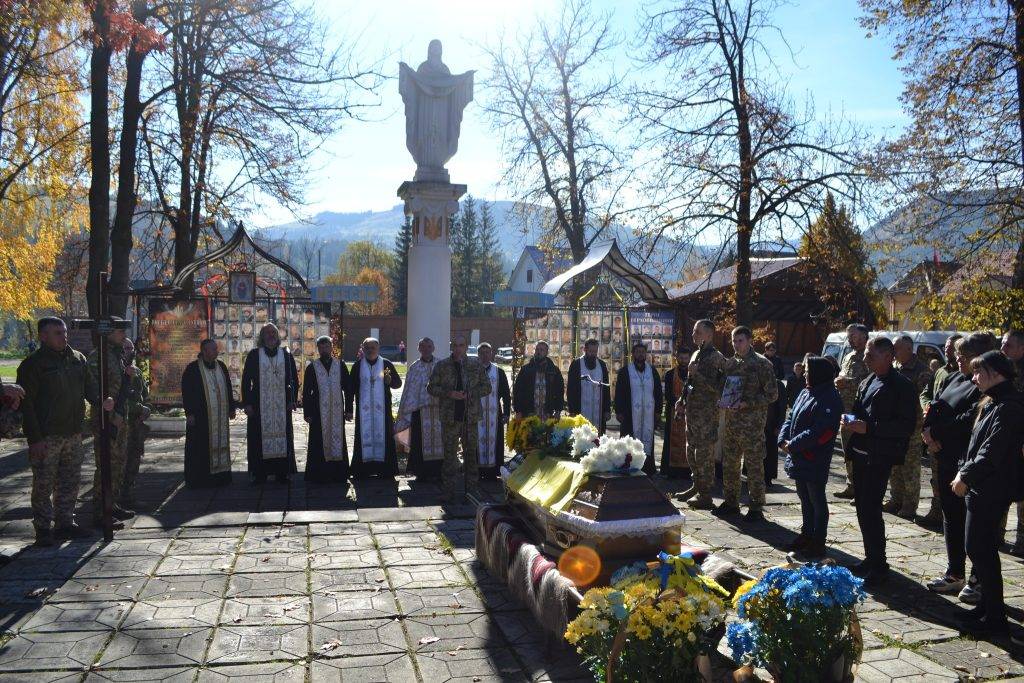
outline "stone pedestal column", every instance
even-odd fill
[[[416,344],[420,338],[429,337],[435,342],[435,354],[439,359],[450,356],[451,312],[451,269],[452,253],[449,245],[451,216],[458,211],[458,200],[467,190],[466,185],[437,182],[412,181],[403,183],[398,190],[398,195],[404,202],[404,213],[412,217],[412,237],[408,258],[407,324],[406,344],[410,351],[409,358],[414,359]]]

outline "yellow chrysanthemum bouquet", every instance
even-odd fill
[[[536,416],[523,417],[510,420],[506,430],[506,444],[510,450],[520,453],[537,452],[542,457],[571,457],[573,452],[573,442],[572,435],[573,429],[583,426],[593,426],[582,416],[554,418],[543,420]]]
[[[612,576],[612,587],[593,588],[585,594],[580,604],[580,613],[569,625],[565,637],[582,655],[597,681],[635,682],[672,681],[704,683],[709,672],[700,668],[699,659],[713,651],[724,632],[728,592],[713,580],[703,575],[689,555],[671,556],[663,552],[656,563],[639,563],[625,567]]]

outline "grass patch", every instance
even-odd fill
[[[924,642],[912,643],[905,642],[901,639],[892,637],[888,635],[875,631],[871,631],[883,644],[885,648],[889,648],[906,649],[915,652],[919,651],[923,646]]]
[[[439,538],[438,543],[438,547],[441,552],[450,556],[454,555],[455,546],[447,536],[443,532],[437,531],[437,534]]]

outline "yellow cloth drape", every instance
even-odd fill
[[[554,512],[563,511],[569,504],[588,478],[578,462],[552,457],[540,458],[535,452],[526,457],[522,463],[509,477],[507,481],[508,488],[526,500]]]

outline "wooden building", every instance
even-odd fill
[[[808,352],[820,353],[825,338],[830,331],[824,319],[824,308],[820,296],[812,287],[803,267],[805,260],[795,255],[751,258],[754,328],[767,328],[767,337],[777,342],[779,355],[788,359],[798,359]],[[689,343],[693,323],[700,319],[708,318],[717,322],[733,319],[732,289],[736,281],[736,268],[732,265],[668,291],[669,297],[678,310],[679,329],[684,343]],[[730,330],[719,325],[715,343],[727,355],[731,354]],[[760,352],[763,347],[759,342],[756,348]]]

